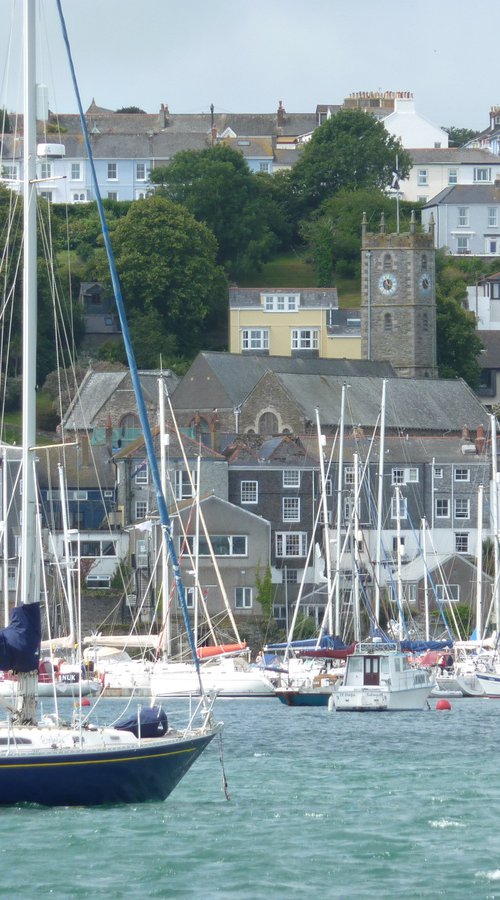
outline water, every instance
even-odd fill
[[[237,898],[241,900],[293,900],[309,896],[325,898],[500,898],[500,856],[498,752],[500,729],[500,702],[476,699],[451,700],[451,712],[432,710],[420,713],[330,713],[325,709],[289,708],[272,699],[255,701],[220,701],[216,710],[225,723],[223,754],[231,801],[224,800],[217,742],[212,744],[165,803],[90,809],[8,808],[0,813],[0,896],[12,898]],[[104,713],[111,718],[121,702],[108,700]],[[175,703],[166,704],[175,718]]]

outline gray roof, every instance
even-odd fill
[[[336,374],[341,380],[365,373],[385,377],[396,377],[390,363],[361,360],[309,358],[247,355],[218,352],[201,352],[197,357],[177,388],[172,398],[172,404],[175,409],[204,409],[209,407],[232,408],[242,403],[265,373],[269,371],[295,373],[313,373]]]
[[[69,406],[63,418],[63,428],[67,429],[84,430],[94,423],[100,411],[106,404],[125,379],[129,379],[129,371],[125,370],[113,372],[96,372],[90,369],[81,384],[77,394]],[[157,405],[158,399],[158,378],[160,373],[156,371],[149,372],[143,371],[138,373],[145,400]],[[167,378],[168,389],[171,393],[179,382],[179,377],[171,372],[164,372],[162,377]]]
[[[468,437],[463,437],[463,433],[447,434],[428,434],[386,433],[384,439],[384,459],[385,465],[405,466],[430,464],[434,462],[438,465],[454,463],[466,465],[475,464],[479,473],[479,483],[488,480],[491,461],[489,450],[491,443],[488,431],[485,431],[485,440],[476,447],[481,452],[463,452],[463,446],[470,448],[475,442],[477,432],[470,432]],[[370,453],[371,462],[378,467],[380,444],[379,436],[373,437],[373,430],[366,428],[360,433],[359,428],[355,426],[350,411],[346,414],[343,460],[352,464],[353,454],[356,450],[362,459],[366,459]],[[299,435],[300,444],[304,447],[309,458],[318,459],[318,440],[316,434]],[[326,434],[323,449],[326,458],[337,461],[339,454],[339,443],[334,434]]]
[[[461,431],[465,423],[474,430],[479,425],[488,426],[488,416],[486,411],[472,390],[461,380],[419,379],[395,378],[389,380],[386,389],[386,427],[408,431]],[[313,421],[318,407],[321,424],[327,425],[338,424],[341,414],[341,389],[346,377],[337,375],[281,374],[275,375],[306,417]],[[352,421],[368,427],[374,427],[379,414],[382,394],[382,378],[350,376],[346,404]]]
[[[496,204],[500,203],[500,183],[490,184],[456,185],[448,187],[436,195],[424,205],[424,208],[430,208],[440,205],[448,204],[459,205],[471,205],[475,204],[482,205],[492,203]],[[497,158],[500,163],[500,156]]]
[[[110,458],[108,448],[103,445],[92,445],[86,437],[79,441],[77,446],[71,444],[37,451],[37,480],[41,488],[59,489],[58,464],[63,465],[66,484],[69,489],[90,489],[94,488],[111,489],[115,487],[115,471]]]
[[[478,149],[448,148],[433,148],[431,149],[408,149],[408,152],[411,156],[414,164],[433,163],[440,163],[448,165],[475,164],[481,163],[500,164],[500,158],[488,150]]]
[[[235,286],[229,288],[229,300],[230,308],[238,308],[261,307],[261,294],[300,294],[300,308],[321,308],[338,307],[338,299],[337,288],[317,288],[275,287],[243,288]]]
[[[482,330],[477,333],[484,347],[479,358],[479,362],[482,368],[493,368],[500,369],[500,330]]]

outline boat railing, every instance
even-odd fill
[[[355,653],[366,654],[374,654],[382,652],[396,652],[399,648],[396,642],[381,642],[363,642],[356,644]]]

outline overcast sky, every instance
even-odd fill
[[[489,108],[500,103],[500,84],[495,68],[495,36],[500,33],[500,4],[495,0],[476,0],[472,5],[449,0],[198,0],[62,0],[84,110],[94,98],[98,105],[112,109],[133,105],[155,113],[163,101],[173,113],[208,112],[212,102],[217,112],[273,112],[281,99],[287,112],[312,112],[318,104],[340,104],[352,91],[411,91],[418,113],[438,125],[468,127],[481,130],[489,125]],[[77,111],[59,30],[55,0],[43,0],[41,31],[42,72],[38,76],[48,84],[50,108],[60,113]],[[0,37],[0,105],[20,109],[19,69],[6,68],[6,60],[19,58],[19,43],[10,40],[10,21],[17,27],[21,17],[21,0],[1,0],[2,22]]]

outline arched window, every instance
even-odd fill
[[[392,256],[390,253],[386,253],[384,256],[383,266],[385,270],[393,268],[392,267],[393,263]]]
[[[123,436],[132,429],[140,429],[140,422],[139,418],[136,414],[132,413],[126,413],[120,421],[120,428]]]
[[[384,316],[384,331],[389,332],[387,331],[392,331],[392,315],[389,313],[385,313]]]
[[[428,266],[427,258],[427,254],[422,254],[421,259],[421,267],[422,271],[426,270]]]
[[[279,425],[277,416],[271,412],[266,412],[259,418],[258,429],[260,435],[271,435],[279,433]]]

